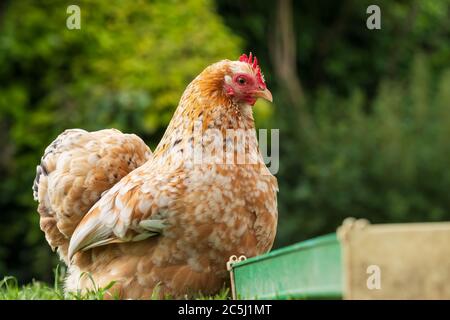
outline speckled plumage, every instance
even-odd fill
[[[52,191],[43,177],[50,179],[51,175],[38,174],[41,225],[51,246],[59,246],[61,237],[65,245],[69,238],[68,257],[71,261],[65,287],[69,290],[91,288],[91,280],[79,276],[88,271],[98,286],[105,286],[112,281],[117,281],[109,292],[124,298],[149,298],[156,293],[161,297],[168,295],[175,298],[215,293],[227,283],[226,263],[231,255],[255,256],[270,250],[275,237],[277,221],[277,180],[266,167],[258,148],[251,105],[238,103],[225,94],[222,89],[225,76],[237,71],[252,73],[252,66],[244,62],[223,60],[205,69],[187,88],[165,134],[151,157],[144,163],[135,161],[138,168],[104,188],[106,192],[97,200],[101,193],[91,196],[82,209],[68,215],[77,216],[66,232],[59,229],[59,209],[49,206],[47,201]],[[55,238],[43,222],[50,207],[56,213],[50,215],[54,225],[56,220]],[[148,154],[143,144],[130,151],[124,151],[125,157],[132,156],[139,149],[142,154]],[[234,141],[226,136],[237,131],[244,134],[247,139]],[[59,165],[64,166],[70,157],[54,156]],[[78,208],[77,199],[63,199],[59,201],[71,202],[72,208]],[[194,155],[200,149],[202,153],[201,161],[196,161]],[[82,151],[82,157],[91,157],[91,152]],[[61,174],[59,180],[73,179]],[[243,163],[234,161],[240,157]],[[64,172],[71,176],[71,171]]]
[[[151,156],[150,150],[140,138],[131,134],[123,134],[119,131],[114,129],[107,129],[94,132],[89,132],[79,129],[64,130],[46,149],[40,163],[37,167],[37,172],[33,187],[34,199],[39,201],[38,211],[40,215],[40,227],[44,232],[47,240],[52,249],[57,249],[61,259],[68,264],[67,253],[70,237],[84,215],[100,198],[102,193],[109,189],[130,172],[145,163]]]

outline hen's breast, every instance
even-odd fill
[[[224,273],[226,262],[231,255],[245,255],[249,257],[261,254],[269,250],[273,243],[276,231],[277,217],[276,194],[277,190],[276,179],[271,175],[263,174],[253,166],[239,165],[209,165],[194,167],[186,177],[184,183],[185,192],[183,197],[173,203],[172,208],[165,213],[168,226],[156,250],[160,251],[159,257],[165,257],[171,259],[187,260],[191,267],[198,271],[211,268],[220,273]]]

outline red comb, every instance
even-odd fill
[[[246,54],[242,54],[239,59],[240,62],[245,62],[251,65],[257,75],[258,80],[261,86],[262,86],[265,88],[266,86],[263,74],[262,73],[258,64],[258,60],[256,56],[253,57],[252,53],[250,52],[248,57]]]

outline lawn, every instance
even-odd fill
[[[92,279],[95,289],[85,292],[64,292],[63,285],[64,273],[57,267],[55,270],[55,278],[53,286],[47,283],[34,280],[30,283],[23,285],[19,285],[17,278],[10,276],[5,277],[0,282],[0,300],[104,300],[105,293],[115,283],[113,282],[103,288],[97,287]],[[214,296],[201,296],[197,299],[204,300],[225,300],[230,299],[229,289],[224,289]],[[157,290],[155,290],[155,296],[148,297],[150,299],[156,299],[157,294]],[[81,276],[90,276],[85,274]]]

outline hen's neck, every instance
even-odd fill
[[[172,163],[193,155],[201,150],[203,162],[224,163],[234,162],[250,164],[261,164],[263,161],[259,151],[251,105],[237,104],[231,100],[219,90],[201,90],[201,79],[196,78],[188,87],[182,97],[179,105],[167,129],[154,154],[154,158],[159,158],[160,162]]]

